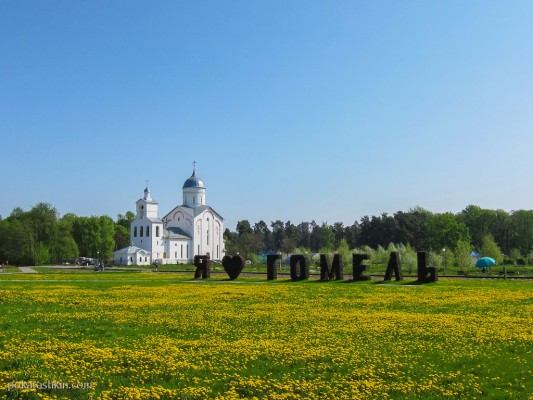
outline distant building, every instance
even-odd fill
[[[192,263],[195,255],[209,255],[212,260],[221,260],[225,254],[223,218],[212,208],[206,204],[206,189],[202,180],[196,176],[195,168],[191,176],[183,185],[183,204],[175,207],[161,219],[158,216],[158,204],[151,196],[150,190],[147,186],[144,191],[144,196],[136,202],[136,217],[131,226],[130,236],[131,246],[114,252],[114,261],[116,265],[149,265],[157,261],[160,264]]]
[[[478,261],[481,256],[478,252],[472,251],[470,254],[471,259],[472,263],[472,265],[475,265],[477,261]]]

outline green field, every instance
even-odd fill
[[[216,274],[208,281],[191,281],[192,274],[176,273],[64,273],[58,274],[0,274],[0,399],[198,399],[209,398],[228,399],[245,398],[300,399],[415,398],[426,399],[455,398],[532,399],[533,353],[533,281],[464,279],[442,279],[436,284],[416,285],[412,278],[400,283],[364,282],[291,282],[285,279],[268,283],[263,277],[247,277],[231,282]],[[90,383],[92,387],[83,389],[23,388],[30,383],[49,382]]]

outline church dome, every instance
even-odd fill
[[[189,188],[205,188],[204,184],[202,180],[196,176],[195,171],[194,169],[191,177],[187,179],[183,185],[182,189]]]

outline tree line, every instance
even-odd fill
[[[296,224],[279,220],[273,221],[269,225],[262,220],[253,224],[246,220],[237,221],[236,231],[225,230],[226,254],[240,254],[251,260],[257,254],[270,251],[286,254],[327,252],[338,251],[346,255],[355,250],[373,252],[376,259],[380,259],[384,249],[396,249],[405,254],[403,260],[411,258],[415,251],[424,250],[432,251],[434,260],[440,258],[457,264],[466,263],[466,254],[473,250],[494,258],[499,262],[533,264],[533,210],[510,211],[484,209],[474,205],[470,205],[458,213],[434,213],[419,207],[405,212],[400,210],[392,215],[365,216],[350,226],[337,222],[331,225],[327,223],[303,222]],[[16,207],[7,218],[0,217],[0,263],[8,262],[17,265],[35,265],[66,262],[79,256],[97,257],[110,263],[114,251],[130,245],[130,226],[136,215],[130,211],[118,215],[115,221],[108,216],[79,216],[69,213],[60,217],[56,209],[47,203],[37,203],[29,212]]]
[[[525,263],[533,264],[533,210],[506,211],[485,209],[475,205],[470,205],[458,213],[434,213],[419,207],[405,211],[399,211],[390,216],[386,213],[375,216],[365,216],[350,226],[337,222],[331,225],[326,223],[304,222],[296,225],[289,221],[272,221],[270,225],[261,220],[252,225],[248,220],[239,220],[234,232],[226,229],[225,234],[227,254],[239,253],[248,258],[269,251],[290,254],[297,251],[311,253],[353,250],[365,248],[376,250],[390,248],[391,245],[414,251],[427,250],[458,264],[466,263],[467,258],[473,250],[480,252],[483,256],[493,256],[498,262]]]
[[[112,258],[112,253],[117,249],[127,247],[130,243],[130,225],[135,217],[131,211],[123,215],[119,214],[116,221],[107,216],[93,216],[89,217],[77,216],[71,213],[59,217],[57,210],[48,203],[38,203],[30,211],[24,211],[20,208],[15,208],[9,216],[3,220],[0,216],[0,263],[7,263],[17,265],[40,265],[52,263],[63,263],[81,256],[93,258],[99,256],[101,260],[109,262]]]

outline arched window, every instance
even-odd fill
[[[141,226],[140,229],[140,237],[143,237],[143,226]]]
[[[150,236],[149,231],[150,233],[150,229],[148,225],[146,228],[146,236],[149,237]]]
[[[136,237],[137,237],[137,228],[135,225],[133,232],[133,236]]]

